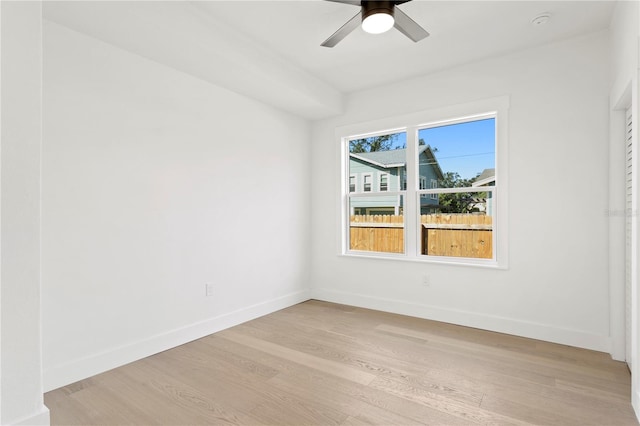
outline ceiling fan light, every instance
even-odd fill
[[[393,16],[385,11],[386,12],[380,12],[369,15],[362,21],[362,28],[365,32],[373,34],[378,34],[383,33],[391,29],[394,25],[394,20]]]

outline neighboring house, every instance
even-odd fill
[[[349,185],[349,191],[357,193],[375,192],[377,196],[352,198],[351,207],[351,214],[372,214],[397,215],[402,214],[404,206],[403,196],[399,195],[379,196],[380,192],[395,192],[405,190],[407,181],[406,166],[406,149],[397,149],[393,150],[362,153],[350,153],[350,159],[349,170],[350,174]],[[421,145],[419,149],[419,179],[420,189],[430,189],[438,187],[438,181],[443,179],[443,174],[431,148],[427,145]],[[420,198],[421,214],[433,213],[438,207],[438,194],[423,194]]]
[[[482,173],[478,176],[472,184],[472,188],[473,187],[494,186],[496,181],[495,174],[495,168],[488,169],[484,169]],[[488,216],[492,216],[493,212],[493,192],[488,192],[486,198],[486,212],[485,212]]]

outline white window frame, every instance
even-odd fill
[[[354,193],[358,192],[358,179],[357,174],[350,174],[349,179],[349,193]],[[354,188],[352,192],[351,190],[351,178],[353,178],[354,182]]]
[[[361,193],[370,193],[375,192],[374,189],[374,184],[373,173],[369,172],[368,172],[360,174],[362,178],[361,180],[362,182]],[[368,192],[365,188],[367,177],[371,178],[370,179],[370,189]]]
[[[423,190],[423,189],[427,189],[427,180],[426,176],[419,176],[419,184],[418,189]],[[428,197],[428,195],[426,194],[422,194],[420,195],[424,198]]]
[[[435,179],[431,179],[430,182],[430,189],[437,189],[438,187],[438,181]],[[438,200],[439,198],[437,193],[433,193],[429,195],[431,199]]]
[[[340,150],[341,172],[338,211],[341,226],[338,232],[338,254],[342,256],[414,261],[419,262],[507,269],[509,262],[508,239],[508,126],[509,96],[503,96],[461,104],[446,106],[404,115],[335,128]],[[481,192],[492,191],[494,201],[493,230],[493,259],[480,259],[421,255],[420,250],[419,213],[420,195],[424,193],[437,195],[442,192],[450,192],[451,189],[436,189],[420,190],[417,166],[414,162],[418,155],[418,131],[422,129],[485,119],[495,117],[496,147],[495,169],[497,186],[477,188]],[[405,131],[407,135],[407,190],[398,190],[396,194],[404,196],[405,247],[404,254],[355,251],[349,249],[349,200],[348,183],[349,167],[348,141],[358,138],[363,138]],[[470,192],[468,188],[462,188],[462,192]]]
[[[390,179],[390,175],[389,173],[381,172],[378,176],[378,192],[388,192],[389,190]],[[382,181],[383,177],[386,177],[386,188],[384,191],[382,188]]]

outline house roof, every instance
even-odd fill
[[[406,149],[394,149],[390,150],[369,152],[357,153],[350,153],[350,156],[375,165],[386,168],[406,166]],[[420,146],[419,154],[422,154],[429,146]]]
[[[393,150],[358,153],[350,153],[351,158],[352,157],[383,168],[402,167],[406,166],[406,149],[393,149]],[[419,155],[425,153],[431,162],[435,167],[436,172],[441,179],[443,175],[442,172],[435,156],[429,145],[421,145],[419,148]]]
[[[495,168],[490,168],[488,169],[484,169],[482,173],[478,176],[472,184],[473,187],[477,187],[487,185],[493,182],[495,182]]]

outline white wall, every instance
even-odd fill
[[[49,416],[42,394],[40,312],[40,182],[42,41],[41,36],[41,6],[39,2],[4,2],[0,3],[1,15],[1,120],[1,216],[0,225],[1,245],[0,276],[1,288],[0,297],[1,349],[0,424],[48,424]]]
[[[309,298],[309,126],[306,121],[45,20],[44,27],[44,56],[42,194],[43,353],[45,389],[52,389]],[[214,283],[214,296],[205,298],[206,282]]]
[[[605,351],[609,351],[608,259],[607,208],[608,72],[608,33],[596,33],[588,36],[463,66],[420,78],[354,94],[348,97],[346,113],[341,117],[316,123],[313,128],[312,269],[313,296],[321,299],[396,312]],[[338,256],[339,145],[334,134],[335,127],[505,95],[510,97],[509,124],[509,269],[503,270],[387,260],[375,260]],[[422,286],[421,278],[424,273],[430,273],[431,287]]]
[[[43,2],[43,14],[46,19],[65,26],[202,79],[294,114],[311,119],[328,117],[341,111],[342,96],[339,91],[283,57],[265,48],[261,42],[249,36],[211,11],[208,2],[162,1],[61,1]]]

